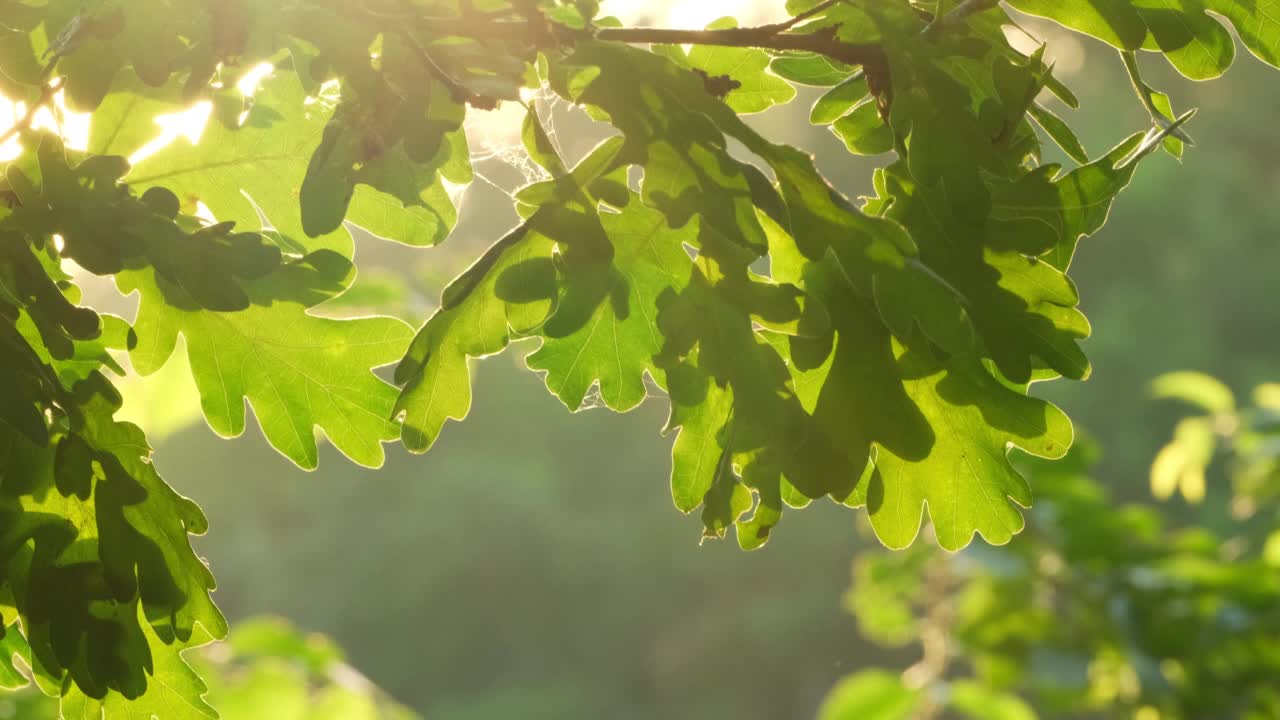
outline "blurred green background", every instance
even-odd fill
[[[330,634],[346,649],[350,662],[395,697],[433,720],[727,718],[746,720],[810,717],[837,678],[859,667],[910,662],[863,643],[840,603],[855,553],[877,548],[861,516],[826,503],[789,515],[765,550],[746,555],[731,541],[699,544],[700,523],[673,510],[667,486],[670,440],[659,435],[667,410],[660,398],[623,417],[598,409],[570,415],[522,365],[523,347],[477,364],[475,405],[467,423],[450,425],[433,451],[419,458],[393,447],[385,469],[363,471],[329,450],[316,473],[303,473],[269,449],[255,429],[238,440],[223,441],[198,422],[157,440],[156,462],[170,483],[205,507],[213,530],[196,544],[220,580],[216,598],[232,621],[264,613],[283,615],[300,627]],[[1279,377],[1280,141],[1274,130],[1280,107],[1275,75],[1244,52],[1226,79],[1201,86],[1179,78],[1156,58],[1144,58],[1149,82],[1173,95],[1176,108],[1202,107],[1190,130],[1199,143],[1181,164],[1163,155],[1146,162],[1100,235],[1084,242],[1073,273],[1096,334],[1085,344],[1096,368],[1090,381],[1036,387],[1097,438],[1105,451],[1097,475],[1120,500],[1146,499],[1150,458],[1167,439],[1177,409],[1149,400],[1146,383],[1160,372],[1188,368],[1216,375],[1238,390]],[[520,113],[503,111],[476,120],[472,138],[494,155],[477,166],[486,179],[465,192],[461,227],[442,248],[418,253],[367,239],[358,248],[362,276],[352,304],[390,302],[415,323],[425,319],[443,283],[516,220],[506,196],[523,178],[507,152]],[[1060,76],[1080,95],[1084,109],[1067,115],[1093,155],[1148,125],[1115,53],[1042,24],[1029,23],[1056,54]],[[866,192],[876,159],[851,158],[833,135],[805,121],[814,92],[803,92],[798,102],[755,119],[769,134],[812,150],[834,183],[852,196]],[[656,23],[697,24],[713,18],[717,3],[606,2],[604,8]],[[131,395],[131,413],[153,417],[191,400],[181,375],[147,380]],[[565,154],[578,158],[599,136],[563,110],[555,115]],[[776,3],[729,2],[723,9],[761,20]],[[1173,502],[1169,513],[1194,512]]]

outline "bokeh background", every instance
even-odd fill
[[[434,720],[809,718],[837,678],[860,667],[911,662],[859,641],[853,620],[840,606],[854,555],[879,548],[860,515],[825,503],[790,514],[765,550],[743,554],[733,541],[699,543],[700,521],[674,511],[668,492],[670,439],[660,435],[667,409],[659,397],[626,416],[593,409],[570,415],[522,365],[527,346],[478,363],[474,409],[467,423],[450,425],[432,452],[419,458],[393,447],[385,469],[363,471],[329,449],[316,473],[303,473],[269,449],[255,429],[232,441],[218,438],[193,416],[194,392],[180,362],[129,389],[128,413],[159,433],[155,461],[170,482],[205,507],[213,531],[196,543],[221,582],[216,598],[232,621],[269,612],[334,637],[357,667],[396,698]],[[1097,475],[1119,499],[1146,499],[1149,460],[1168,437],[1177,409],[1151,400],[1146,385],[1156,374],[1179,369],[1205,370],[1240,391],[1280,376],[1280,143],[1276,75],[1244,52],[1225,79],[1200,86],[1178,77],[1158,57],[1143,58],[1148,81],[1171,94],[1177,108],[1203,108],[1189,129],[1198,142],[1181,163],[1163,155],[1147,160],[1101,234],[1083,243],[1073,273],[1096,334],[1085,344],[1096,368],[1089,382],[1038,385],[1036,391],[1061,405],[1104,449]],[[443,284],[516,220],[507,195],[526,179],[518,147],[519,107],[508,107],[469,121],[481,179],[462,193],[462,221],[454,237],[437,249],[416,252],[368,239],[357,248],[362,275],[346,306],[392,307],[415,323],[426,319]],[[1064,112],[1095,156],[1149,124],[1113,50],[1030,20],[1026,27],[1047,41],[1059,75],[1081,96],[1082,110]],[[836,137],[805,120],[816,91],[803,91],[796,102],[753,119],[768,134],[811,150],[835,185],[855,196],[869,191],[871,169],[886,159],[849,157]],[[696,28],[724,14],[748,23],[772,20],[782,12],[779,0],[606,0],[604,10],[632,22]],[[562,105],[553,115],[564,154],[577,158],[601,136]],[[1196,509],[1172,503],[1169,511],[1192,519]]]

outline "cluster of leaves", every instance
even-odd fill
[[[1066,416],[1026,392],[1030,382],[1090,372],[1078,342],[1090,332],[1067,272],[1079,238],[1096,232],[1142,157],[1162,147],[1178,153],[1188,139],[1166,98],[1142,83],[1130,54],[1124,59],[1155,126],[1091,160],[1064,121],[1036,101],[1045,91],[1076,105],[1038,52],[1025,57],[1005,39],[1014,22],[995,2],[789,1],[792,21],[754,29],[723,22],[691,34],[620,28],[589,0],[303,0],[11,0],[0,4],[0,93],[26,103],[27,113],[4,137],[20,150],[0,180],[0,332],[8,391],[0,401],[0,587],[6,683],[21,683],[16,657],[71,716],[120,711],[174,717],[215,715],[179,652],[227,630],[209,595],[214,581],[187,541],[206,527],[199,509],[158,478],[142,430],[113,418],[120,402],[108,374],[158,372],[184,337],[205,420],[223,436],[243,433],[248,402],[268,442],[303,468],[317,464],[317,432],[359,464],[378,465],[390,440],[422,452],[471,405],[469,362],[527,337],[542,344],[528,363],[572,410],[594,386],[607,407],[624,412],[644,401],[650,381],[669,395],[675,442],[671,491],[680,510],[701,512],[708,536],[735,530],[743,548],[763,545],[785,509],[826,497],[868,511],[877,535],[892,548],[910,545],[928,507],[940,545],[957,550],[977,534],[1001,544],[1020,531],[1031,488],[1006,457],[1011,444],[1043,457],[1062,457],[1073,439]],[[443,241],[457,219],[449,188],[472,179],[464,118],[527,90],[552,91],[618,132],[575,163],[559,155],[532,108],[524,121],[525,148],[547,175],[515,196],[523,221],[444,291],[438,310],[417,333],[396,317],[332,318],[313,312],[354,281],[352,229],[420,248]],[[1153,10],[1140,2],[1041,3],[1011,2],[1132,51],[1158,50],[1192,78],[1220,73],[1231,60],[1230,35],[1206,10],[1228,18],[1254,53],[1274,64],[1280,24],[1259,4],[1186,0]],[[876,196],[858,205],[830,188],[806,153],[768,141],[740,118],[797,96],[793,83],[830,87],[812,111],[857,153],[895,153],[875,177]],[[69,262],[140,299],[133,324],[80,306]],[[93,118],[85,149],[31,127],[57,93]],[[208,117],[199,138],[158,134],[156,119],[194,106]],[[1070,171],[1044,160],[1038,126],[1077,163]],[[399,361],[392,385],[372,370]]]
[[[1184,718],[1271,718],[1280,714],[1280,692],[1273,681],[1280,669],[1280,584],[1280,546],[1268,534],[1274,531],[1275,494],[1259,495],[1252,480],[1264,475],[1276,479],[1274,460],[1247,453],[1235,464],[1236,493],[1211,494],[1202,523],[1223,528],[1214,532],[1199,524],[1175,529],[1152,507],[1117,505],[1088,475],[1089,449],[1081,448],[1060,464],[1032,463],[1031,476],[1043,482],[1029,533],[1006,547],[975,546],[953,556],[921,542],[904,552],[865,554],[858,559],[847,603],[865,636],[887,647],[921,643],[924,659],[901,675],[875,669],[849,677],[829,696],[821,719],[919,717],[948,707],[960,716],[1017,720],[1045,717]],[[1266,518],[1262,523],[1243,522],[1242,504]],[[1249,415],[1275,413],[1262,406]]]
[[[315,634],[304,634],[282,619],[271,617],[256,617],[237,623],[223,643],[206,646],[187,658],[209,687],[209,698],[226,720],[414,720],[417,715],[386,697],[383,691],[345,662],[342,651],[326,636]],[[57,711],[53,700],[38,693],[28,692],[17,697],[24,712],[16,717],[52,717]]]
[[[386,696],[383,691],[345,662],[343,653],[330,639],[322,635],[302,633],[282,619],[265,617],[238,622],[225,643],[211,647],[194,658],[197,671],[208,680],[211,698],[225,719],[234,720],[414,720],[419,716]]]
[[[1235,512],[1242,520],[1256,515],[1258,508],[1273,505],[1280,496],[1280,384],[1266,383],[1253,389],[1253,407],[1240,409],[1233,392],[1216,378],[1188,371],[1165,374],[1153,381],[1152,390],[1157,397],[1177,400],[1198,409],[1202,414],[1185,418],[1177,424],[1172,440],[1158,452],[1151,466],[1151,490],[1156,497],[1166,499],[1179,492],[1187,502],[1198,503],[1204,500],[1208,491],[1205,478],[1211,464],[1220,457],[1226,457],[1231,465],[1234,495],[1240,500]],[[1280,535],[1276,536],[1277,552],[1280,552]]]

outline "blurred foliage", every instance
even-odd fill
[[[1151,489],[1156,498],[1167,499],[1178,491],[1188,502],[1197,503],[1206,497],[1205,474],[1216,459],[1225,462],[1232,481],[1233,513],[1237,519],[1247,520],[1280,498],[1280,383],[1264,383],[1253,389],[1252,407],[1238,408],[1235,396],[1227,386],[1210,376],[1193,372],[1176,372],[1159,377],[1152,384],[1153,393],[1160,398],[1179,400],[1203,413],[1181,419],[1176,426],[1172,440],[1159,451],[1151,467]]]
[[[207,699],[217,707],[222,720],[413,720],[420,717],[387,697],[378,687],[345,662],[342,651],[324,635],[302,633],[281,618],[257,617],[239,622],[224,641],[188,652],[185,657],[209,687]],[[33,689],[0,697],[0,720],[50,719],[58,715],[58,701]]]
[[[858,538],[839,508],[824,505],[763,554],[742,554],[733,543],[700,541],[700,522],[670,511],[670,495],[644,481],[667,468],[666,442],[657,433],[666,410],[654,402],[622,417],[591,410],[569,415],[521,365],[521,353],[481,364],[472,420],[449,431],[430,465],[393,452],[382,470],[352,471],[326,450],[317,472],[300,473],[254,439],[223,441],[196,427],[168,438],[158,464],[188,467],[182,480],[198,487],[217,528],[197,546],[229,580],[217,592],[219,604],[233,619],[267,611],[328,632],[350,653],[350,662],[397,698],[435,720],[602,718],[691,720],[729,714],[741,717],[807,717],[817,700],[866,645],[852,641],[838,607],[850,551],[879,545],[870,537]]]
[[[899,676],[876,670],[856,674],[833,689],[822,720],[940,717],[947,710],[977,718],[1280,718],[1280,575],[1278,569],[1277,408],[1276,385],[1262,385],[1254,394],[1255,406],[1239,410],[1229,389],[1207,375],[1181,373],[1160,378],[1153,384],[1158,395],[1188,401],[1211,415],[1185,419],[1153,465],[1153,492],[1167,497],[1176,486],[1217,522],[1174,523],[1162,518],[1158,508],[1116,503],[1089,474],[1094,460],[1091,440],[1079,442],[1065,463],[1024,460],[1040,494],[1028,532],[1006,547],[975,546],[952,556],[922,542],[902,553],[867,552],[858,557],[846,601],[864,636],[888,646],[918,645],[922,658]],[[1204,474],[1215,453],[1225,455],[1231,488],[1205,493]],[[1187,422],[1204,423],[1207,429],[1187,430]]]

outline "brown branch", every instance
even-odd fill
[[[839,39],[834,28],[829,27],[813,33],[789,33],[776,31],[774,26],[707,30],[690,30],[647,28],[602,28],[595,32],[596,39],[629,43],[682,44],[745,47],[785,51],[802,51],[820,54],[850,65],[873,65],[883,63],[885,57],[880,45],[873,43],[849,43]]]
[[[847,0],[827,0],[782,22],[753,27],[695,30],[639,27],[574,29],[552,23],[549,28],[536,26],[530,21],[492,21],[479,26],[472,22],[441,18],[432,20],[424,30],[443,36],[461,34],[475,37],[481,41],[496,40],[521,42],[532,48],[543,48],[550,40],[558,44],[590,39],[635,44],[703,45],[814,53],[848,65],[862,67],[872,94],[878,98],[881,114],[886,116],[892,99],[892,88],[887,57],[881,44],[848,42],[838,36],[838,26],[830,25],[808,33],[790,31],[795,26]],[[964,0],[948,13],[935,19],[924,31],[930,38],[958,24],[970,15],[996,7],[998,0]],[[410,44],[428,69],[456,94],[474,104],[492,105],[491,99],[476,96],[442,70],[419,43],[413,40]]]

